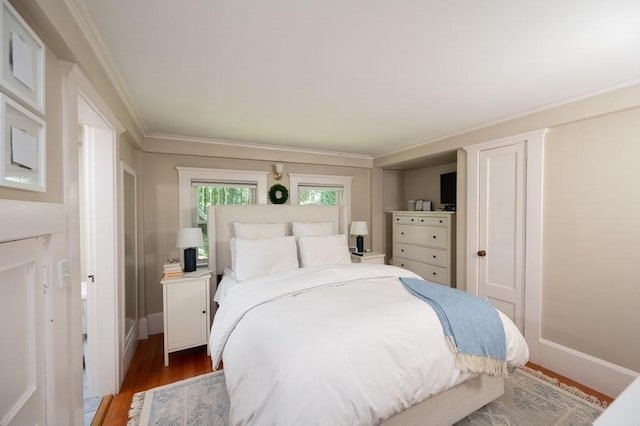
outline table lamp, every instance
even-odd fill
[[[356,235],[356,254],[364,254],[364,240],[363,235],[368,235],[368,231],[367,222],[363,221],[355,221],[351,223],[350,232],[351,235]]]
[[[177,248],[184,248],[184,272],[192,272],[196,270],[196,248],[200,246],[204,245],[202,230],[199,228],[182,228],[178,231],[176,245]]]

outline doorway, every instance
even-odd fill
[[[78,95],[78,119],[80,136],[78,147],[78,172],[80,227],[80,266],[83,333],[83,398],[85,402],[85,413],[91,414],[92,408],[96,409],[100,398],[104,395],[117,393],[119,386],[119,358],[117,303],[118,264],[117,247],[117,182],[116,167],[117,149],[115,132],[84,97]]]
[[[542,183],[544,138],[546,129],[467,147],[467,267],[467,291],[486,299],[510,318],[524,335],[530,350],[530,360],[535,363],[538,359],[540,336],[542,219]]]

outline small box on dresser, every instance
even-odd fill
[[[456,285],[455,266],[455,213],[442,211],[432,212],[406,211],[393,211],[392,215],[393,231],[392,257],[391,264],[410,270],[420,275],[423,279],[452,287]]]
[[[196,272],[188,273],[178,277],[163,278],[161,282],[163,289],[164,350],[165,368],[169,363],[169,353],[197,346],[208,345],[211,322],[210,317],[210,284],[211,272],[207,270],[197,270]]]

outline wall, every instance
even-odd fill
[[[437,210],[441,208],[440,197],[440,175],[444,173],[455,172],[457,168],[455,163],[448,164],[406,171],[404,177],[404,183],[405,205],[404,209],[407,209],[407,200],[427,200],[432,202],[432,206],[431,210]]]
[[[146,296],[146,315],[156,314],[162,312],[162,291],[159,281],[162,274],[162,263],[168,258],[180,255],[175,245],[175,239],[178,226],[178,178],[176,166],[264,171],[272,172],[273,162],[269,161],[249,160],[211,156],[204,156],[198,151],[199,155],[180,155],[173,153],[161,153],[143,152],[143,160],[144,234],[145,256],[144,260]],[[303,162],[284,163],[284,178],[279,182],[289,188],[288,173],[297,174],[311,174],[353,176],[352,187],[352,220],[364,220],[371,223],[371,169],[367,168],[324,165],[314,164],[314,157],[307,154]],[[365,246],[370,247],[370,235],[365,238]],[[181,144],[179,147],[182,152],[189,152],[188,144],[184,150]],[[269,177],[268,187],[277,182]]]
[[[383,233],[384,231],[384,245],[383,249],[386,256],[385,259],[387,264],[392,257],[392,218],[391,211],[406,210],[407,202],[404,192],[405,185],[404,180],[405,172],[398,170],[384,170],[383,179],[383,210],[385,213]]]
[[[640,83],[532,113],[496,124],[427,143],[412,149],[379,157],[374,160],[374,167],[386,167],[414,161],[419,158],[542,128],[550,128],[545,142],[542,292],[541,333],[541,364],[601,391],[615,396],[640,370],[640,328],[637,307],[640,300],[638,281],[639,201],[637,184],[640,180],[636,159],[640,157],[639,129]],[[466,164],[464,152],[458,151],[458,276],[464,276],[466,247],[465,210],[461,200],[466,199],[466,185],[462,185],[461,167]]]
[[[97,58],[93,55],[74,22],[64,0],[13,0],[12,4],[45,44],[45,72],[47,183],[46,192],[40,193],[0,187],[0,199],[35,201],[49,203],[65,203],[77,196],[77,188],[68,183],[72,173],[77,167],[65,154],[65,146],[76,144],[63,136],[64,111],[63,98],[63,73],[59,60],[64,60],[82,64],[83,70],[106,103],[128,127],[127,135],[121,140],[120,149],[123,161],[135,168],[135,150],[137,129],[131,125],[132,120],[116,92],[105,75]],[[39,349],[46,351],[47,399],[48,424],[80,424],[82,420],[82,356],[79,271],[77,249],[71,236],[74,213],[70,204],[60,209],[66,213],[66,232],[55,234],[51,240],[50,263],[50,306],[46,339],[49,347]],[[64,258],[70,259],[72,284],[60,291],[57,287],[57,262]]]
[[[636,371],[640,371],[640,316],[637,311],[640,300],[640,264],[637,257],[640,252],[640,169],[637,162],[640,157],[640,108],[630,110],[556,127],[550,130],[545,149],[543,285],[543,312],[542,333],[544,338]]]

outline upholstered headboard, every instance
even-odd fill
[[[257,205],[228,205],[212,206],[208,207],[209,268],[217,274],[222,274],[225,268],[231,268],[230,238],[234,237],[233,228],[233,222],[266,223],[287,223],[289,228],[289,235],[291,235],[291,222],[333,222],[335,233],[346,233],[346,226],[340,223],[341,211],[340,206],[311,206],[289,205]]]

